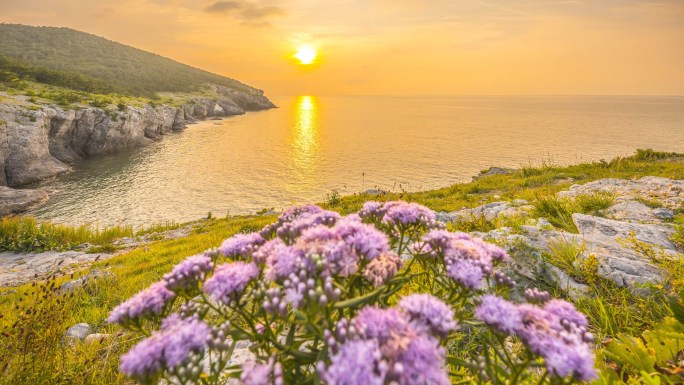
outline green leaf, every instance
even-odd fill
[[[655,366],[656,360],[655,355],[655,351],[646,347],[641,339],[624,334],[619,334],[617,339],[609,343],[606,347],[606,355],[610,358],[621,364],[630,366],[639,371],[651,372],[655,371]]]
[[[671,311],[672,311],[675,318],[679,323],[684,324],[684,289],[679,294],[679,298],[673,297],[669,298],[670,306]]]
[[[338,309],[349,308],[359,308],[373,301],[379,297],[381,293],[385,290],[385,287],[383,286],[370,293],[363,296],[354,298],[335,304],[334,308]]]

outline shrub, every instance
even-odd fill
[[[121,358],[120,370],[141,383],[217,384],[236,377],[246,384],[442,384],[471,382],[501,384],[538,383],[569,383],[597,378],[586,317],[565,301],[549,299],[549,294],[538,290],[526,290],[527,303],[515,303],[506,299],[514,281],[494,268],[509,259],[502,249],[465,234],[443,230],[430,209],[410,202],[367,202],[358,213],[344,217],[316,206],[293,207],[282,213],[276,222],[258,232],[234,235],[217,248],[185,259],[159,281],[113,309],[108,320],[146,337]],[[255,357],[241,366],[228,364],[239,341],[246,341]],[[478,349],[462,349],[464,332],[479,345]]]

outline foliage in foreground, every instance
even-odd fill
[[[398,201],[389,203],[367,202],[358,214],[344,216],[312,206],[294,207],[283,212],[276,222],[259,232],[239,234],[224,241],[219,249],[188,257],[160,280],[114,309],[108,320],[147,337],[122,357],[120,370],[144,385],[161,382],[217,384],[238,376],[244,384],[429,384],[442,385],[464,381],[495,384],[542,383],[569,383],[597,378],[587,318],[566,301],[549,299],[548,293],[532,290],[526,291],[527,303],[515,303],[506,299],[514,283],[494,267],[510,258],[503,250],[462,233],[454,233],[439,229],[434,212],[423,206]],[[239,367],[228,365],[238,341],[247,341],[255,358]]]

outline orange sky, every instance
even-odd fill
[[[319,95],[464,95],[521,94],[684,94],[684,0],[257,0],[0,0],[0,21],[37,25],[65,26],[92,33],[237,79],[265,90],[270,95],[314,94]],[[301,43],[317,47],[320,57],[316,64],[301,67],[291,56]]]

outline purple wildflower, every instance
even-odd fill
[[[163,312],[171,300],[175,298],[175,294],[166,288],[166,283],[161,281],[151,285],[151,286],[135,295],[112,310],[108,318],[109,323],[125,324],[132,321],[141,319],[148,316],[153,315],[158,316]]]
[[[518,309],[514,304],[494,295],[486,295],[481,298],[481,302],[475,309],[475,313],[476,317],[499,332],[507,334],[513,334],[522,327],[522,318]]]
[[[395,252],[389,252],[379,256],[366,265],[362,272],[363,277],[371,283],[375,287],[379,287],[385,284],[394,277],[403,264],[402,260]]]
[[[264,277],[270,281],[281,280],[296,272],[297,268],[304,256],[303,251],[295,247],[286,245],[281,239],[275,239],[266,243],[255,255],[255,260],[264,260],[266,265]]]
[[[331,364],[321,372],[321,376],[327,385],[384,385],[387,372],[387,364],[382,361],[382,354],[377,342],[373,340],[353,340],[345,343],[341,346],[338,352],[331,357]]]
[[[217,267],[213,276],[207,279],[203,287],[203,291],[211,296],[217,301],[224,304],[229,305],[243,292],[249,282],[258,277],[260,271],[254,263],[234,262],[232,263],[224,264]]]
[[[183,319],[175,316],[167,322],[162,323],[165,327],[148,338],[140,342],[121,358],[120,370],[126,374],[144,382],[158,374],[164,368],[173,368],[184,362],[192,352],[202,352],[206,347],[207,341],[210,336],[210,328],[202,321],[195,318]]]
[[[413,327],[419,330],[425,329],[434,335],[442,337],[446,337],[450,332],[456,329],[457,324],[454,318],[454,313],[449,306],[439,299],[429,294],[412,294],[401,299],[398,305],[404,312],[412,323]]]
[[[385,344],[391,339],[410,339],[415,335],[415,331],[411,327],[409,323],[397,309],[383,309],[376,307],[368,306],[361,309],[353,321],[355,327],[359,334],[365,338],[377,340],[381,345]]]
[[[282,223],[276,230],[276,234],[287,243],[293,243],[296,238],[300,236],[303,231],[309,228],[319,225],[332,226],[340,219],[340,215],[335,212],[322,210],[322,211],[311,214],[304,214],[289,222]]]
[[[341,221],[333,228],[336,232],[351,248],[359,257],[363,257],[367,260],[371,260],[390,250],[388,237],[371,225],[355,221]]]
[[[588,322],[586,317],[587,316],[577,310],[574,305],[566,301],[555,299],[547,302],[544,306],[544,310],[560,318],[573,323],[579,327],[588,327]]]
[[[252,257],[253,253],[267,241],[258,233],[250,233],[248,234],[237,234],[225,240],[219,248],[222,255],[233,258],[235,257],[239,257],[247,259]]]
[[[458,232],[450,232],[446,230],[434,229],[429,232],[422,237],[421,242],[419,242],[414,246],[414,250],[435,258],[443,254],[445,250],[449,247],[450,243],[455,240],[472,240],[471,236],[466,233]]]
[[[594,366],[594,356],[590,346],[584,340],[584,333],[571,325],[567,329],[562,322],[568,320],[558,317],[557,315],[535,305],[524,304],[518,306],[523,322],[523,327],[516,331],[518,335],[531,351],[543,357],[548,371],[552,374],[561,377],[573,376],[581,380],[589,381],[597,378]]]
[[[454,259],[456,260],[446,262],[446,274],[455,281],[465,287],[471,290],[475,290],[481,287],[484,276],[482,269],[475,261],[460,259]]]
[[[291,222],[296,219],[305,216],[314,214],[319,213],[324,210],[318,206],[314,205],[305,205],[303,206],[294,206],[289,208],[285,210],[279,215],[278,220],[280,223]]]
[[[426,207],[415,203],[399,202],[390,202],[394,204],[389,206],[385,205],[386,211],[383,217],[382,222],[386,224],[405,227],[410,226],[425,226],[432,227],[434,224],[436,219],[436,215],[433,211]]]
[[[242,372],[240,376],[240,380],[243,385],[283,385],[284,381],[283,379],[282,366],[280,363],[275,361],[274,357],[271,357],[268,362],[259,364],[253,361],[249,361],[242,365]]]
[[[167,289],[177,292],[191,289],[197,287],[198,282],[203,280],[208,273],[212,271],[214,265],[210,257],[205,254],[201,254],[189,257],[174,267],[170,273],[163,276]]]
[[[402,385],[448,385],[451,383],[445,367],[445,358],[446,354],[445,349],[439,346],[438,341],[427,336],[419,336],[411,341],[407,347],[400,355],[397,361],[394,365],[395,369],[392,377],[396,377],[395,381]]]
[[[373,201],[366,201],[361,210],[358,211],[358,216],[365,222],[377,222],[381,221],[385,214],[386,210],[385,203]]]
[[[596,378],[596,372],[594,366],[594,356],[586,337],[586,318],[574,309],[574,306],[559,300],[550,301],[543,307],[530,304],[516,305],[493,295],[486,295],[481,298],[481,302],[475,310],[475,314],[478,318],[498,331],[511,335],[518,335],[530,351],[542,357],[549,373],[561,377],[573,376],[581,380],[589,381]]]

